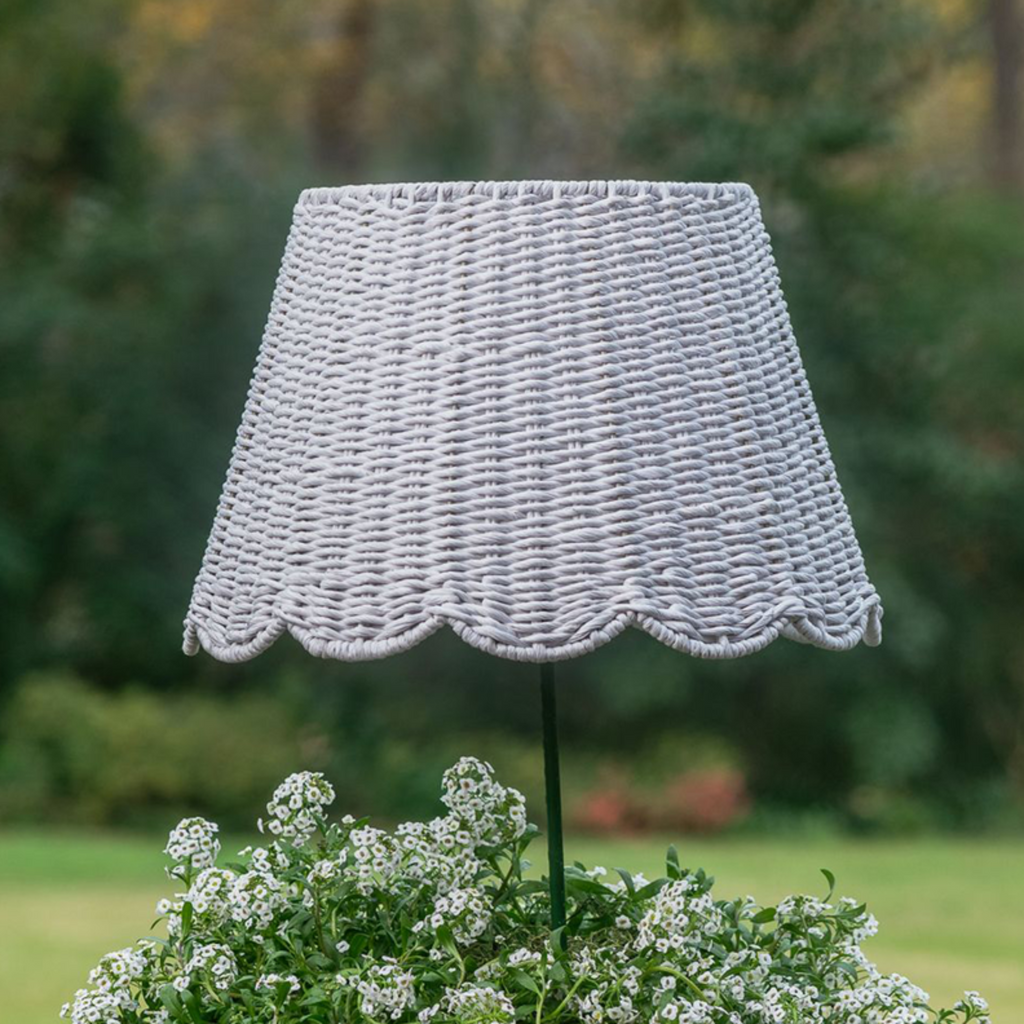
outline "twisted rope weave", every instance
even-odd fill
[[[511,182],[385,185],[307,190],[299,199],[230,469],[185,624],[185,651],[203,648],[224,661],[248,660],[287,630],[315,655],[346,660],[378,658],[409,648],[446,623],[472,645],[502,657],[535,662],[573,657],[598,647],[632,624],[674,648],[714,659],[756,652],[780,635],[835,650],[880,640],[881,607],[867,575],[795,344],[756,196],[747,185],[622,182]]]

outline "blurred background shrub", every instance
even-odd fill
[[[872,575],[886,601],[886,641],[880,649],[832,656],[786,644],[732,665],[688,660],[635,635],[559,669],[569,811],[581,828],[910,831],[1019,828],[1024,794],[1024,158],[1021,91],[1024,30],[1017,0],[597,0],[11,0],[0,8],[0,800],[4,819],[140,823],[179,805],[245,822],[282,773],[299,766],[328,768],[348,808],[398,816],[433,812],[435,777],[455,752],[485,755],[541,809],[534,674],[524,666],[496,663],[440,634],[407,655],[374,665],[317,664],[288,640],[252,664],[227,666],[179,655],[180,623],[218,495],[297,190],[311,184],[427,178],[612,177],[748,180],[760,190],[800,344]]]
[[[5,737],[0,764],[0,808],[7,817],[94,825],[151,819],[161,826],[176,813],[198,806],[218,819],[251,827],[252,811],[264,803],[275,786],[305,755],[296,724],[281,701],[270,697],[240,696],[232,700],[194,693],[163,697],[133,686],[115,694],[102,692],[70,675],[36,675],[28,677],[13,698],[5,718]]]

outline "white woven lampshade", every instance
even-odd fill
[[[288,631],[314,654],[348,661],[402,652],[446,624],[475,647],[513,660],[552,661],[585,653],[634,625],[674,648],[714,659],[756,652],[780,635],[834,650],[880,641],[881,606],[867,575],[798,354],[756,197],[748,185],[620,182],[513,182],[386,185],[311,189],[297,203],[267,327],[217,515],[185,623],[185,651],[203,648],[226,662],[249,659]]]

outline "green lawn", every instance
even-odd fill
[[[884,969],[902,972],[931,992],[934,1002],[951,1001],[965,988],[978,988],[992,1003],[994,1024],[1024,1022],[1024,843],[929,840],[906,842],[744,840],[680,842],[681,860],[714,872],[722,895],[749,894],[771,902],[790,891],[824,891],[818,868],[827,866],[838,876],[840,892],[866,900],[881,922],[881,933],[867,948]],[[38,1024],[54,1020],[61,1002],[83,983],[88,970],[103,952],[129,944],[147,930],[156,899],[166,894],[159,841],[123,837],[19,832],[0,834],[0,1019],[16,1024]],[[660,873],[664,841],[572,839],[566,856],[610,868],[622,866],[651,875]]]

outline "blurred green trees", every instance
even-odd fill
[[[104,694],[70,675],[38,673],[27,676],[6,710],[8,729],[0,773],[0,811],[5,819],[96,825],[153,820],[163,826],[167,814],[201,807],[209,814],[221,813],[229,823],[252,821],[243,815],[261,807],[282,777],[309,753],[303,749],[304,731],[275,697],[251,694],[231,698],[191,692],[168,696],[137,688]]]
[[[1016,628],[1024,563],[1021,383],[1024,379],[1024,219],[1020,203],[997,198],[978,187],[955,190],[888,171],[885,143],[896,138],[900,115],[942,55],[956,50],[957,37],[917,6],[870,3],[863,0],[768,2],[729,0],[699,6],[714,38],[729,41],[718,54],[668,58],[632,131],[632,145],[663,177],[753,178],[763,198],[795,326],[873,575],[887,602],[887,640],[881,651],[824,667],[830,684],[804,696],[803,714],[828,736],[830,749],[848,757],[834,781],[898,791],[916,788],[964,811],[979,798],[966,780],[986,775],[1001,761],[1018,789],[1022,739],[1021,649]],[[788,656],[774,685],[781,690],[799,663]],[[817,755],[809,743],[802,771],[813,777]]]
[[[1014,179],[1013,47],[994,46],[972,4],[850,0],[479,1],[351,0],[233,4],[221,0],[36,0],[0,10],[0,730],[6,779],[38,777],[17,737],[40,672],[78,675],[116,700],[126,685],[170,693],[167,714],[197,688],[229,702],[245,691],[269,694],[297,721],[313,722],[355,791],[385,776],[404,792],[396,813],[417,813],[417,765],[436,762],[462,734],[503,727],[512,748],[534,739],[533,674],[525,667],[492,661],[440,635],[413,653],[375,666],[320,665],[286,644],[255,662],[229,667],[179,656],[179,628],[237,422],[294,196],[303,184],[368,179],[515,177],[623,177],[750,180],[760,192],[801,348],[872,575],[887,604],[882,648],[833,656],[784,644],[735,665],[696,663],[636,635],[559,670],[569,751],[607,750],[628,770],[668,724],[725,739],[737,752],[764,813],[820,807],[860,824],[987,824],[1024,799],[1024,395],[1024,185]],[[997,135],[997,168],[986,162],[991,123]],[[133,719],[142,736],[153,727],[152,710]],[[75,715],[72,689],[51,699]]]

